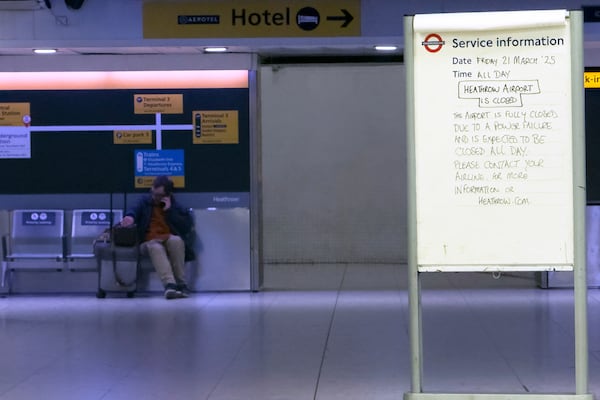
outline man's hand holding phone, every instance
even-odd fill
[[[171,198],[170,196],[166,196],[162,198],[161,199],[161,205],[163,205],[163,209],[164,211],[168,210],[171,206]]]

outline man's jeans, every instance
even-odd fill
[[[142,254],[148,254],[154,267],[156,270],[163,285],[181,283],[185,283],[185,272],[184,268],[185,258],[185,244],[181,237],[171,234],[167,240],[155,239],[141,243],[141,249]]]

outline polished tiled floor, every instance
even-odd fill
[[[400,399],[410,388],[408,317],[405,270],[394,266],[287,266],[274,270],[265,280],[269,289],[258,293],[198,293],[186,300],[167,301],[157,295],[141,296],[132,299],[112,297],[100,300],[91,295],[65,296],[13,296],[0,299],[0,399],[75,399],[79,400],[164,399],[257,400],[280,399]],[[567,393],[575,391],[573,336],[573,291],[568,289],[538,290],[532,278],[506,275],[496,280],[488,274],[428,274],[423,277],[424,385],[425,392],[502,393]],[[589,289],[590,391],[600,397],[600,290]]]

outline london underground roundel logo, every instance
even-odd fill
[[[427,35],[422,43],[421,43],[425,48],[428,52],[435,53],[441,50],[443,45],[445,44],[445,43],[440,35],[435,33],[430,33],[432,34]]]

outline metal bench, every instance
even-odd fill
[[[118,210],[100,209],[74,209],[72,215],[71,230],[67,247],[66,257],[67,261],[74,261],[78,259],[92,259],[95,257],[93,249],[93,242],[102,232],[122,219],[123,215],[122,210]],[[111,212],[112,214],[112,223],[111,220]]]
[[[64,234],[64,211],[56,209],[29,209],[25,210],[13,210],[11,213],[9,234],[2,237],[2,244],[3,256],[1,284],[3,288],[6,283],[6,276],[8,269],[13,270],[17,268],[38,268],[47,270],[49,267],[42,267],[42,263],[37,262],[33,266],[29,263],[16,263],[17,261],[26,260],[33,261],[52,260],[63,263],[65,259],[66,249],[66,238]],[[58,269],[62,269],[62,263]]]

